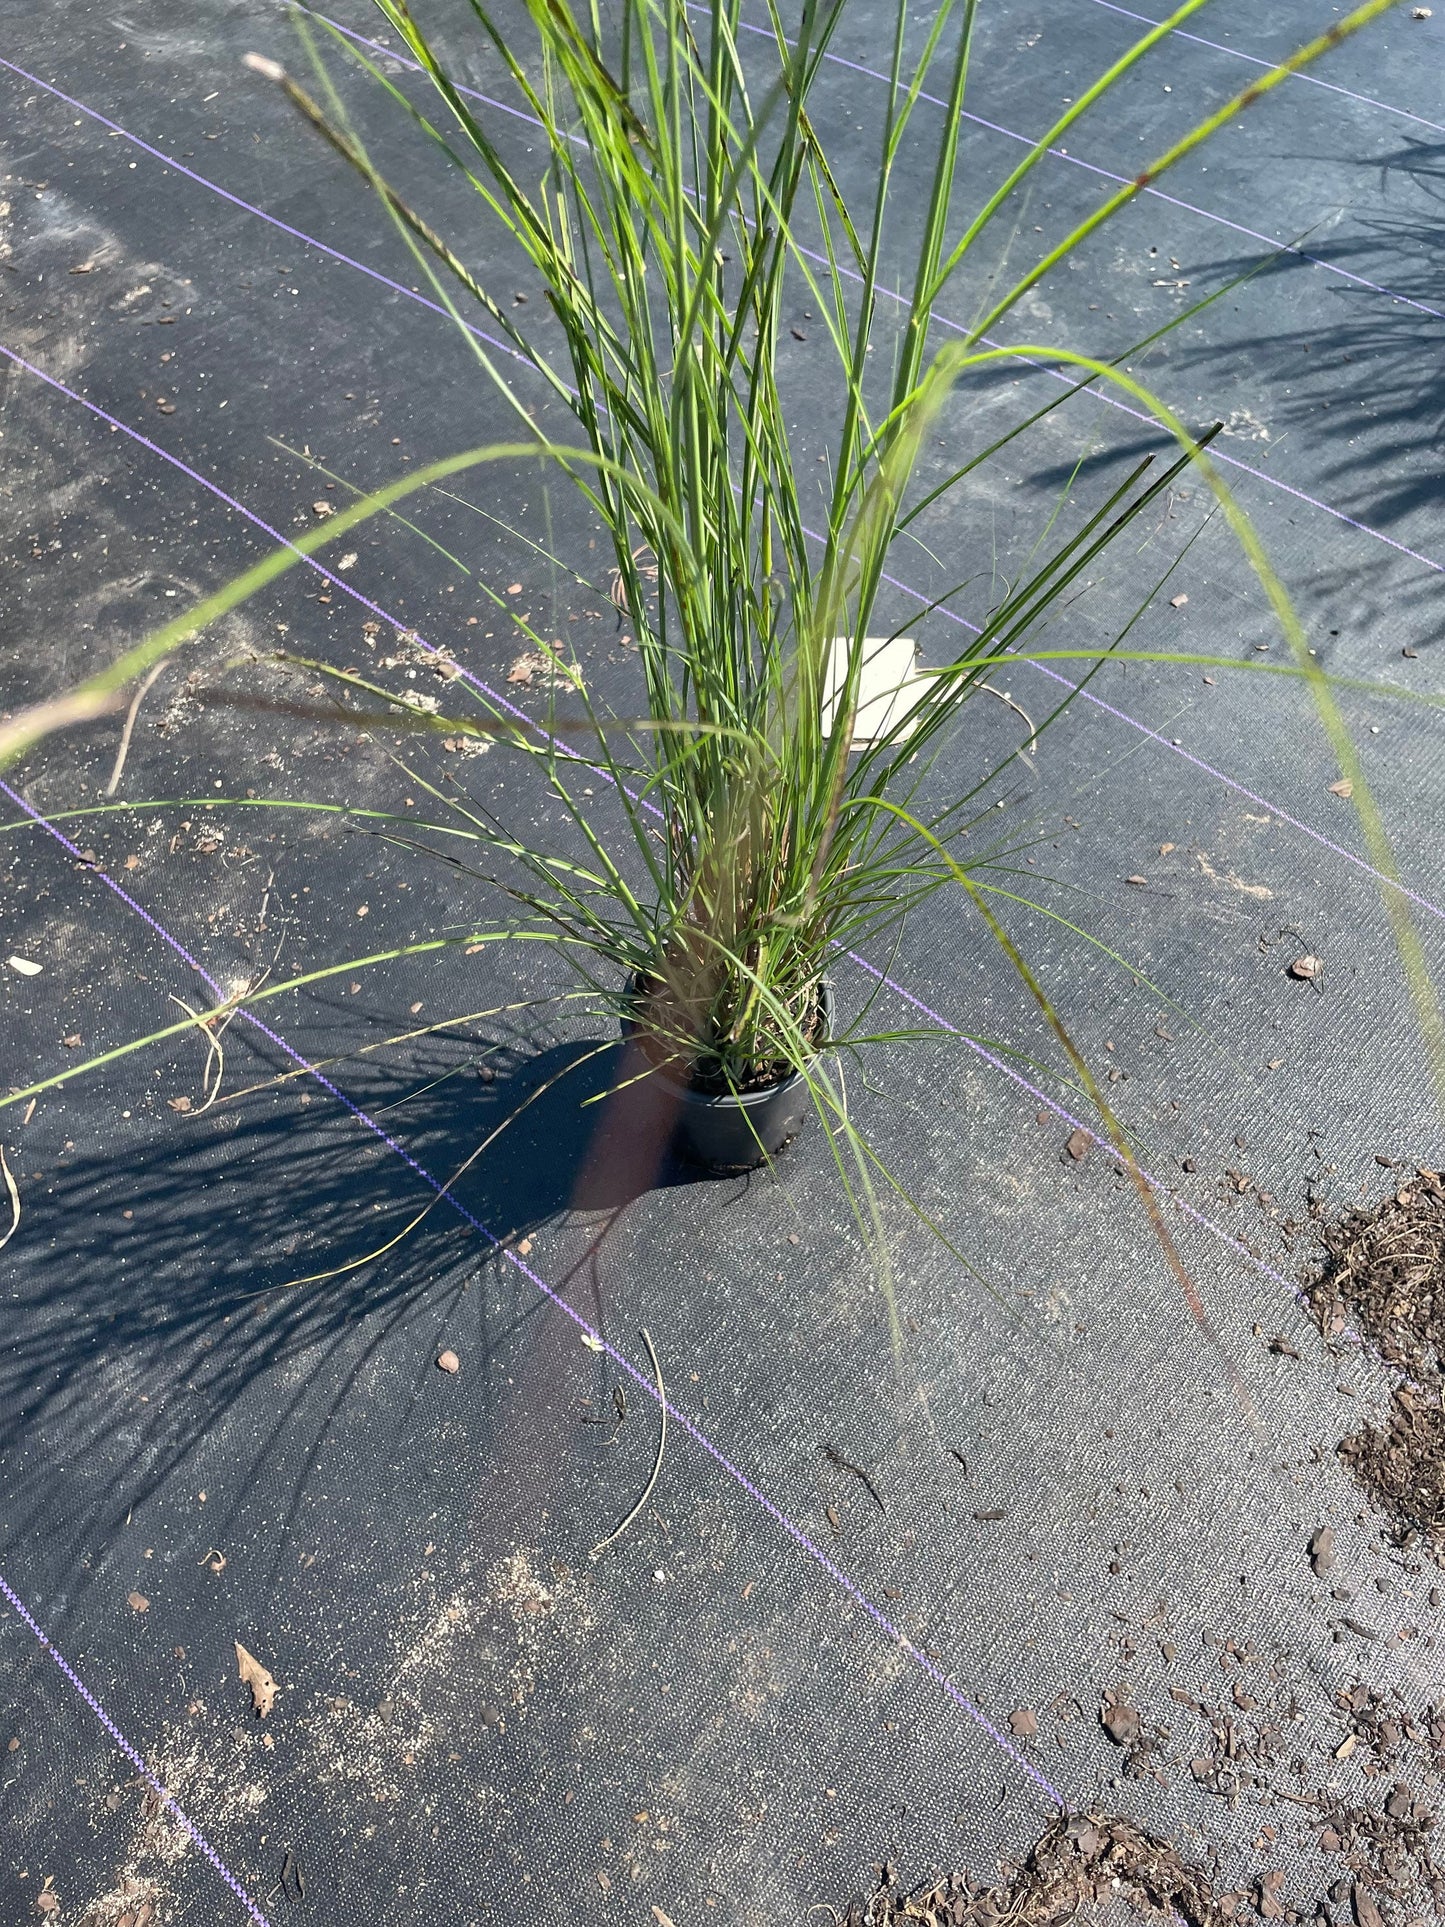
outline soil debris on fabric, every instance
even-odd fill
[[[539,651],[528,651],[516,656],[507,673],[507,683],[533,688],[560,690],[571,686],[554,659]]]
[[[1392,1391],[1387,1412],[1339,1441],[1338,1455],[1389,1522],[1389,1534],[1398,1546],[1420,1544],[1445,1564],[1445,1186],[1437,1172],[1421,1166],[1413,1177],[1372,1208],[1357,1208],[1319,1228],[1325,1261],[1305,1284],[1306,1303],[1325,1337],[1334,1338],[1351,1326],[1382,1360],[1408,1379]]]
[[[172,1916],[166,1904],[166,1891],[148,1879],[125,1876],[115,1889],[100,1899],[89,1904],[77,1917],[77,1927],[158,1927]]]
[[[162,1786],[181,1808],[204,1808],[216,1828],[249,1828],[265,1803],[268,1791],[258,1759],[238,1769],[236,1756],[219,1754],[206,1727],[208,1707],[196,1700],[183,1721],[167,1722],[147,1749],[153,1775],[113,1781],[97,1805],[97,1819],[122,1825],[128,1832],[104,1893],[66,1897],[60,1919],[80,1927],[164,1927],[176,1917],[175,1871],[200,1855],[192,1831],[157,1789]]]
[[[1337,1691],[1334,1702],[1350,1723],[1345,1739],[1333,1752],[1337,1760],[1351,1760],[1379,1791],[1354,1800],[1334,1786],[1303,1796],[1318,1816],[1317,1846],[1341,1871],[1326,1893],[1336,1920],[1381,1927],[1393,1921],[1416,1919],[1427,1900],[1438,1918],[1445,1901],[1445,1872],[1433,1857],[1440,1815],[1430,1799],[1408,1779],[1434,1778],[1445,1742],[1445,1709],[1434,1708],[1424,1722],[1362,1681]]]
[[[1221,1927],[1230,1916],[1215,1897],[1209,1878],[1168,1844],[1128,1820],[1092,1813],[1059,1818],[1049,1826],[1021,1863],[1003,1868],[1001,1881],[990,1885],[962,1870],[909,1889],[900,1883],[897,1867],[886,1865],[872,1894],[857,1896],[833,1917],[841,1927],[1004,1927],[1060,1927],[1124,1896],[1146,1917],[1189,1922],[1189,1927]]]
[[[1343,1439],[1337,1448],[1339,1456],[1390,1522],[1390,1537],[1403,1548],[1422,1542],[1438,1562],[1445,1563],[1445,1415],[1438,1386],[1418,1394],[1403,1386],[1392,1393],[1388,1415],[1382,1423],[1370,1423]]]

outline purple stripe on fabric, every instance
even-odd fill
[[[1434,132],[1445,134],[1445,124],[1436,123],[1408,110],[1363,94],[1310,73],[1300,72],[1289,77],[1340,95],[1353,101],[1397,116],[1428,128]],[[1172,35],[1267,70],[1272,69],[1275,63],[1223,43],[1218,43],[1176,27]],[[1094,0],[1110,11],[1142,24],[1156,27],[1162,24],[1158,20],[1116,4],[1114,0]]]
[[[1433,917],[1445,921],[1445,908],[1372,865],[1365,859],[1253,789],[1111,703],[1047,664],[1023,658],[1019,665],[1036,671],[1243,797],[1275,815],[1281,821],[1374,879],[1384,888],[1395,891]],[[941,604],[934,612],[976,636],[982,633],[979,626]],[[921,593],[885,571],[883,579],[904,593],[914,597]],[[815,540],[821,540],[806,528],[803,532]]]
[[[1434,918],[1445,920],[1445,908],[1374,867],[1365,859],[1187,749],[1171,740],[1045,664],[1035,663],[1028,665],[1079,695],[1104,712],[1182,758],[1186,762],[1271,814],[1371,877],[1384,888],[1395,891]]]
[[[1116,1149],[1106,1137],[1067,1110],[1062,1104],[1011,1066],[1008,1062],[959,1029],[904,986],[855,953],[848,952],[851,961],[917,1011],[966,1044],[977,1056],[1010,1079],[1075,1130],[1083,1132],[1094,1146],[1110,1153]],[[1232,1235],[1189,1202],[1172,1191],[1139,1165],[1139,1174],[1159,1197],[1172,1200],[1179,1210],[1249,1262],[1300,1303],[1304,1294],[1292,1280],[1257,1256]]]
[[[222,188],[35,75],[0,57],[0,65],[111,129],[183,176],[342,264],[347,265],[451,321],[447,311],[428,298],[284,222]],[[1261,469],[1216,449],[1211,459],[1262,482],[1412,559],[1431,571],[1445,575],[1445,564],[1409,547],[1401,541]],[[1118,410],[1134,420],[1158,429],[1154,418],[1094,385],[1082,391],[1096,402]],[[461,326],[527,367],[531,365],[515,349],[464,320]],[[939,326],[964,335],[968,328],[941,315],[934,315]],[[1060,371],[1029,363],[1059,382],[1071,385],[1073,378]],[[517,111],[472,90],[466,90],[483,102],[513,114]],[[890,299],[898,303],[903,298],[891,289],[879,288]],[[849,270],[840,270],[848,279],[860,278]],[[989,347],[1004,345],[984,337]],[[820,262],[823,256],[809,255]]]
[[[1395,889],[1432,916],[1445,921],[1445,909],[1420,893],[1385,875],[1364,859],[1263,795],[1177,744],[1168,741],[1152,728],[1046,665],[1030,662],[1027,666],[1082,696],[1086,701],[1264,809],[1387,888]],[[212,494],[274,540],[294,549],[285,537],[217,484],[138,430],[104,410],[1,342],[0,354],[142,446]],[[309,557],[302,558],[308,566],[394,628],[406,626],[354,586]],[[465,668],[462,677],[488,698],[519,718],[526,714]],[[942,605],[938,613],[974,634],[980,633],[977,625]],[[884,580],[905,594],[921,597],[921,592],[888,573]],[[438,656],[444,653],[411,628],[421,646]],[[561,753],[576,758],[569,746],[551,740]],[[823,539],[817,532],[805,528],[804,533],[816,542]]]
[[[1404,306],[1410,306],[1434,318],[1445,320],[1445,311],[1394,291],[1336,263],[1176,197],[1150,186],[1144,192],[1185,212],[1220,225],[1275,250],[1288,253]],[[420,73],[421,64],[317,11],[315,17],[353,41]],[[1130,185],[1132,177],[1120,175],[1060,148],[1049,148],[1048,155],[1119,185]],[[1033,138],[966,110],[959,117],[999,136],[1032,147]],[[459,85],[457,92],[537,127],[535,117],[467,86]],[[885,74],[830,52],[824,60],[868,78],[889,84]],[[743,23],[744,32],[771,39],[771,30],[751,23]],[[946,101],[921,89],[917,98],[945,109]]]
[[[1403,295],[1298,246],[1249,228],[1230,218],[1181,199],[1154,187],[1146,187],[1141,193],[1279,251],[1293,255],[1335,275],[1437,319],[1445,319],[1445,312],[1417,299]],[[1057,159],[1121,186],[1131,184],[1131,178],[1087,161],[1059,146],[1045,150],[1050,158]],[[1017,143],[1031,147],[1036,143],[1028,136],[965,110],[960,118]],[[888,84],[888,75],[830,52],[825,59],[859,75]],[[920,90],[919,98],[939,107],[946,107],[946,101]],[[746,26],[745,31],[768,35],[766,29]]]
[[[1416,550],[1396,538],[1264,470],[1211,445],[1210,460],[1248,476],[1316,510],[1411,559],[1432,572],[1445,575],[1445,563]],[[1165,433],[1157,419],[1097,385],[1084,390],[1095,402],[1110,407],[1161,434]],[[1064,385],[1075,385],[1076,377],[1020,356],[1022,363]],[[965,326],[941,315],[934,317],[940,327],[963,336],[968,332]],[[987,337],[980,337],[990,346],[1007,346]]]
[[[1050,1801],[1061,1808],[1067,1804],[1061,1791],[1039,1772],[992,1720],[837,1566],[820,1546],[778,1506],[671,1400],[659,1400],[655,1384],[515,1251],[506,1245],[381,1125],[271,1027],[242,1005],[238,1014],[308,1074],[526,1278],[655,1403],[663,1403],[670,1418],[860,1607],[889,1639],[906,1650],[918,1665],[982,1731],[986,1732]],[[128,892],[103,871],[91,871],[219,995],[219,987],[185,946]],[[76,845],[1,778],[0,790],[73,856],[82,856]],[[84,1689],[67,1666],[66,1673],[83,1693]]]
[[[1375,868],[1366,860],[1275,803],[1092,692],[1044,664],[1030,663],[1029,667],[1083,696],[1086,701],[1264,809],[1388,888],[1396,889],[1432,916],[1445,920],[1445,909]],[[127,436],[216,497],[272,539],[295,551],[288,539],[219,485],[141,432],[114,416],[0,341],[0,355]],[[308,567],[394,628],[408,627],[342,577],[328,570],[312,557],[302,557]],[[525,719],[525,713],[464,666],[462,678],[512,715]],[[943,605],[937,613],[974,634],[980,633],[977,625]],[[923,593],[889,573],[884,580],[904,594],[921,597]],[[419,644],[435,656],[446,654],[410,627]],[[575,750],[549,737],[559,752],[579,761]],[[819,543],[824,538],[806,527],[803,533]]]
[[[130,1742],[83,1679],[47,1635],[12,1586],[0,1574],[0,1592],[127,1759],[233,1893],[257,1927],[271,1927],[268,1918],[155,1773],[135,1746]]]
[[[247,201],[183,164],[180,160],[134,134],[95,109],[1,56],[0,66],[101,125],[172,170],[244,212],[255,216],[288,236],[452,322],[456,320],[443,305],[361,261],[291,225],[267,211]],[[476,337],[527,366],[531,365],[512,345],[463,319],[460,324]]]
[[[391,627],[412,637],[427,653],[452,663],[453,657],[392,615],[342,577],[311,556],[305,555],[282,533],[209,478],[144,434],[72,389],[1,341],[0,356],[81,406],[117,432],[121,432],[211,494],[282,547],[297,555],[306,566]],[[461,678],[511,715],[536,728],[532,718],[464,666],[457,664]],[[575,757],[576,753],[559,740],[547,739],[562,754]]]

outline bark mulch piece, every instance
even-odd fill
[[[857,1896],[845,1912],[834,1916],[840,1927],[1055,1927],[1123,1894],[1139,1908],[1198,1927],[1222,1927],[1227,1918],[1203,1872],[1183,1860],[1176,1850],[1127,1820],[1095,1814],[1062,1817],[1050,1825],[1026,1857],[999,1885],[987,1886],[959,1872],[905,1892],[898,1883],[896,1868],[885,1867],[881,1883],[869,1897]]]
[[[1326,1259],[1304,1288],[1307,1304],[1327,1339],[1351,1324],[1381,1358],[1413,1381],[1394,1390],[1386,1416],[1341,1440],[1338,1454],[1389,1522],[1391,1535],[1400,1546],[1419,1542],[1445,1564],[1445,1182],[1432,1170],[1419,1168],[1414,1177],[1372,1209],[1357,1209],[1319,1229]]]

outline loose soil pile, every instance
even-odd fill
[[[1445,1564],[1445,1184],[1436,1172],[1420,1167],[1413,1178],[1372,1210],[1356,1210],[1321,1230],[1327,1258],[1317,1276],[1305,1283],[1306,1302],[1324,1334],[1331,1338],[1350,1326],[1408,1381],[1393,1391],[1386,1418],[1344,1438],[1338,1448],[1340,1457],[1390,1522],[1391,1536],[1403,1547],[1418,1542]]]
[[[1227,1917],[1204,1873],[1184,1861],[1175,1850],[1127,1820],[1090,1814],[1060,1818],[1047,1829],[1022,1864],[999,1884],[989,1886],[957,1873],[908,1893],[900,1889],[894,1868],[885,1868],[881,1884],[869,1898],[858,1897],[837,1920],[841,1927],[1054,1927],[1124,1896],[1141,1909],[1188,1922],[1190,1927],[1221,1927]]]

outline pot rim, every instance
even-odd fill
[[[659,1068],[654,1073],[660,1082],[682,1102],[701,1109],[714,1108],[752,1109],[767,1104],[793,1089],[807,1074],[806,1068],[794,1068],[784,1077],[771,1084],[740,1092],[728,1091],[710,1092],[682,1083]],[[825,974],[818,979],[818,996],[824,1016],[824,1036],[831,1034],[834,1005],[832,980]],[[624,1041],[629,1040],[637,1027],[635,1021],[624,1015],[622,1021]],[[641,972],[634,971],[628,981],[627,988],[630,997],[635,995]],[[819,1053],[815,1052],[808,1062],[813,1063]]]

